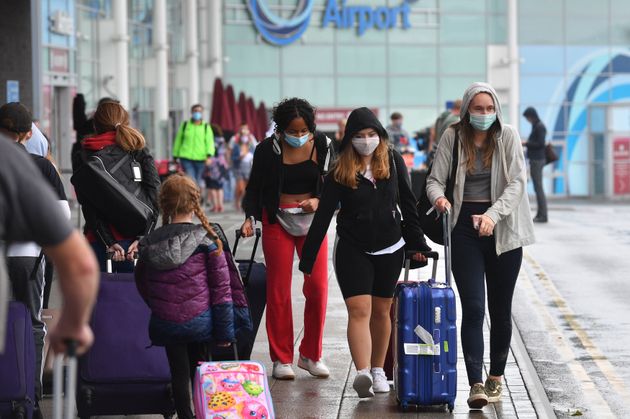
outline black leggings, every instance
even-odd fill
[[[179,344],[170,344],[165,347],[171,373],[171,378],[174,401],[178,418],[183,419],[193,419],[193,414],[190,403],[191,397],[190,389],[199,362],[204,362],[209,361],[208,344],[204,342],[195,342],[197,343]]]
[[[335,253],[335,272],[344,299],[360,295],[370,295],[385,298],[393,298],[395,287],[404,263],[404,252],[403,247],[392,254],[376,255],[370,255],[339,238]]]
[[[494,236],[480,238],[472,223],[471,215],[484,213],[490,205],[481,203],[464,203],[452,234],[452,269],[462,305],[462,318],[461,335],[462,345],[469,383],[471,385],[482,382],[482,372],[484,348],[483,329],[485,304],[484,273],[488,299],[488,307],[491,325],[490,334],[490,375],[497,376],[503,375],[508,355],[512,329],[511,309],[514,290],[522,260],[522,247],[496,256]]]

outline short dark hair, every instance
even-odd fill
[[[293,97],[283,100],[274,107],[272,113],[272,118],[276,125],[276,132],[280,133],[285,131],[293,120],[301,117],[305,122],[310,132],[315,132],[316,128],[315,117],[316,112],[314,108],[307,100]]]
[[[399,112],[394,112],[390,115],[390,119],[393,120],[402,119],[403,117],[401,113]]]
[[[33,119],[30,111],[26,106],[19,102],[11,102],[5,104],[0,107],[0,127],[19,135],[30,131],[32,127],[32,123]]]
[[[203,105],[198,103],[199,104],[196,104],[192,105],[190,111],[191,109],[191,113],[195,108],[200,107],[203,109],[204,109]]]

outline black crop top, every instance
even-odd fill
[[[320,173],[317,163],[312,160],[315,148],[314,144],[309,159],[295,164],[282,164],[283,168],[283,182],[281,192],[287,194],[298,194],[315,193]]]

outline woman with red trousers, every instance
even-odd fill
[[[271,358],[274,363],[273,376],[278,379],[293,379],[294,342],[291,297],[291,287],[294,251],[300,256],[305,237],[319,202],[323,178],[332,159],[331,140],[323,134],[316,132],[314,108],[305,100],[294,98],[284,100],[273,109],[273,119],[276,125],[275,134],[261,142],[256,149],[250,178],[243,202],[246,218],[241,229],[244,236],[252,236],[256,220],[261,221],[263,230],[262,240],[267,270],[267,329]],[[306,300],[304,316],[304,335],[299,350],[298,366],[314,376],[324,378],[329,376],[329,370],[322,361],[322,343],[328,291],[327,242],[324,238],[317,256],[312,272],[304,275],[304,285],[303,290]]]

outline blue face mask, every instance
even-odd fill
[[[196,121],[197,121],[201,120],[203,116],[202,113],[203,112],[193,112],[192,115],[192,119]]]
[[[478,130],[483,131],[487,131],[492,125],[496,120],[497,116],[495,112],[491,114],[470,114],[470,122],[473,127]]]
[[[289,135],[285,133],[284,139],[289,145],[296,148],[299,147],[303,146],[309,139],[310,133],[305,134],[305,135],[300,137],[296,137]]]

